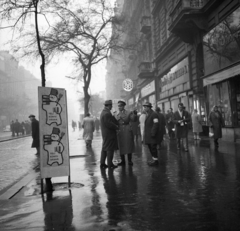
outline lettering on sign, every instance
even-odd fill
[[[152,82],[148,84],[143,88],[141,90],[141,97],[144,97],[150,94],[155,91],[155,81],[152,81]]]

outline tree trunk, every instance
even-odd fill
[[[84,111],[85,117],[88,112],[89,114],[89,106],[90,96],[88,92],[88,87],[84,86],[83,88],[84,94]]]
[[[40,55],[42,60],[42,62],[40,66],[41,73],[42,85],[44,88],[45,86],[46,79],[45,76],[45,55],[43,54],[40,42],[40,38],[38,24],[38,6],[39,0],[35,0],[34,2],[35,10],[35,24],[36,34],[38,49]]]

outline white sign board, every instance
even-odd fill
[[[39,115],[40,137],[40,161],[41,179],[45,178],[65,176],[70,176],[69,148],[68,129],[67,106],[66,92],[65,89],[40,87],[38,88],[39,110]]]

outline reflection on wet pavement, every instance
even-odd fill
[[[240,224],[240,157],[237,151],[239,147],[231,143],[232,147],[226,147],[227,143],[221,143],[219,150],[213,150],[212,142],[207,139],[196,143],[190,142],[189,154],[183,151],[176,151],[176,141],[165,141],[159,153],[159,167],[149,167],[146,162],[151,158],[148,149],[139,142],[136,147],[136,152],[133,158],[134,166],[119,167],[114,170],[100,170],[99,165],[101,146],[101,139],[98,134],[94,140],[92,149],[86,149],[83,140],[77,140],[71,151],[76,157],[71,159],[71,175],[73,186],[69,191],[66,186],[67,178],[54,178],[54,186],[56,190],[50,194],[45,194],[42,199],[39,193],[40,187],[38,179],[27,186],[24,191],[8,202],[0,202],[1,208],[0,217],[1,230],[79,230],[83,231],[116,230],[131,231],[136,230],[148,231],[167,230],[239,230]],[[77,158],[77,154],[86,157]]]

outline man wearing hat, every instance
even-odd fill
[[[149,167],[150,166],[154,166],[158,165],[158,154],[157,149],[158,139],[159,121],[157,113],[152,110],[152,104],[149,102],[145,102],[143,105],[144,111],[146,112],[146,116],[144,130],[144,142],[148,147],[152,156],[152,160],[148,162]]]
[[[132,127],[130,123],[130,122],[134,122],[137,121],[137,113],[136,111],[132,112],[125,110],[125,108],[126,104],[124,100],[119,100],[118,103],[118,107],[119,111],[114,115],[116,119],[118,122],[119,129],[119,133],[117,134],[119,150],[120,151],[121,161],[122,162],[117,165],[125,166],[125,156],[127,153],[128,157],[128,165],[132,166],[133,165],[132,158],[132,154],[134,151],[134,137]]]
[[[31,122],[32,137],[33,139],[32,146],[30,147],[35,148],[36,148],[37,152],[36,155],[39,155],[40,154],[39,149],[40,145],[39,134],[39,121],[35,119],[35,115],[32,115],[32,113],[29,117],[29,118]]]
[[[109,168],[115,168],[118,167],[114,165],[112,161],[113,161],[114,150],[118,149],[117,139],[117,135],[118,127],[117,122],[115,118],[111,113],[112,105],[112,100],[106,100],[104,104],[105,106],[100,116],[100,120],[102,135],[103,142],[102,143],[102,148],[101,155],[100,166],[102,169]],[[105,163],[107,157],[107,166]]]
[[[173,116],[173,121],[175,125],[175,133],[177,140],[177,148],[179,151],[180,147],[180,142],[182,138],[184,142],[185,140],[185,151],[188,152],[188,123],[190,122],[191,118],[191,117],[187,111],[183,109],[185,108],[184,107],[183,103],[179,103],[178,106],[178,111],[175,112]]]

